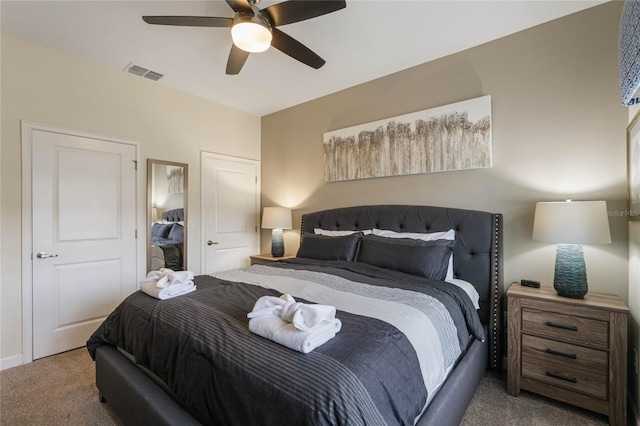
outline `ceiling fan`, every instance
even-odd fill
[[[346,2],[342,0],[291,0],[278,3],[262,9],[257,8],[257,3],[261,0],[225,0],[235,13],[234,18],[195,16],[143,16],[142,19],[149,24],[183,26],[206,27],[224,27],[231,28],[233,42],[226,66],[226,74],[234,75],[239,73],[251,52],[262,52],[272,46],[293,58],[313,68],[318,69],[326,63],[322,58],[298,41],[275,27],[313,18],[339,10],[346,7]]]

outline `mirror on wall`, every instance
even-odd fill
[[[148,220],[147,243],[147,270],[157,270],[161,268],[167,268],[178,271],[186,270],[187,234],[186,230],[187,218],[188,164],[152,159],[147,159],[147,216]]]

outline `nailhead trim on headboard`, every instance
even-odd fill
[[[491,340],[491,358],[490,363],[492,368],[499,368],[501,363],[500,337],[501,329],[501,318],[500,299],[502,291],[502,270],[501,266],[502,260],[502,228],[501,223],[502,215],[496,213],[495,217],[494,240],[492,244],[493,248],[493,258],[492,262],[493,266],[492,311],[491,313],[492,319],[490,326]]]

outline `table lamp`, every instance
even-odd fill
[[[533,231],[533,239],[547,242],[558,243],[557,247],[554,277],[554,287],[559,296],[571,298],[582,299],[588,291],[587,277],[582,244],[610,244],[611,242],[607,210],[605,201],[575,201],[568,200],[564,202],[536,202]]]
[[[291,209],[280,207],[265,207],[263,211],[262,228],[267,229],[272,229],[272,240],[271,253],[273,257],[282,257],[284,253],[283,229],[292,229],[292,220]]]

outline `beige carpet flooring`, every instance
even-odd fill
[[[116,415],[109,410],[107,405],[98,402],[98,393],[95,383],[95,373],[94,364],[85,347],[53,356],[37,360],[31,363],[0,372],[0,422],[1,426],[72,425],[120,425]]]
[[[108,426],[121,424],[116,416],[110,411],[109,406],[98,401],[98,394],[95,384],[94,365],[85,348],[81,348],[0,372],[0,424],[9,426],[36,425],[85,425]],[[608,425],[606,417],[525,392],[517,399],[506,394],[504,376],[490,371],[483,379],[462,422],[463,426],[523,425],[534,426],[551,425],[574,426]]]

